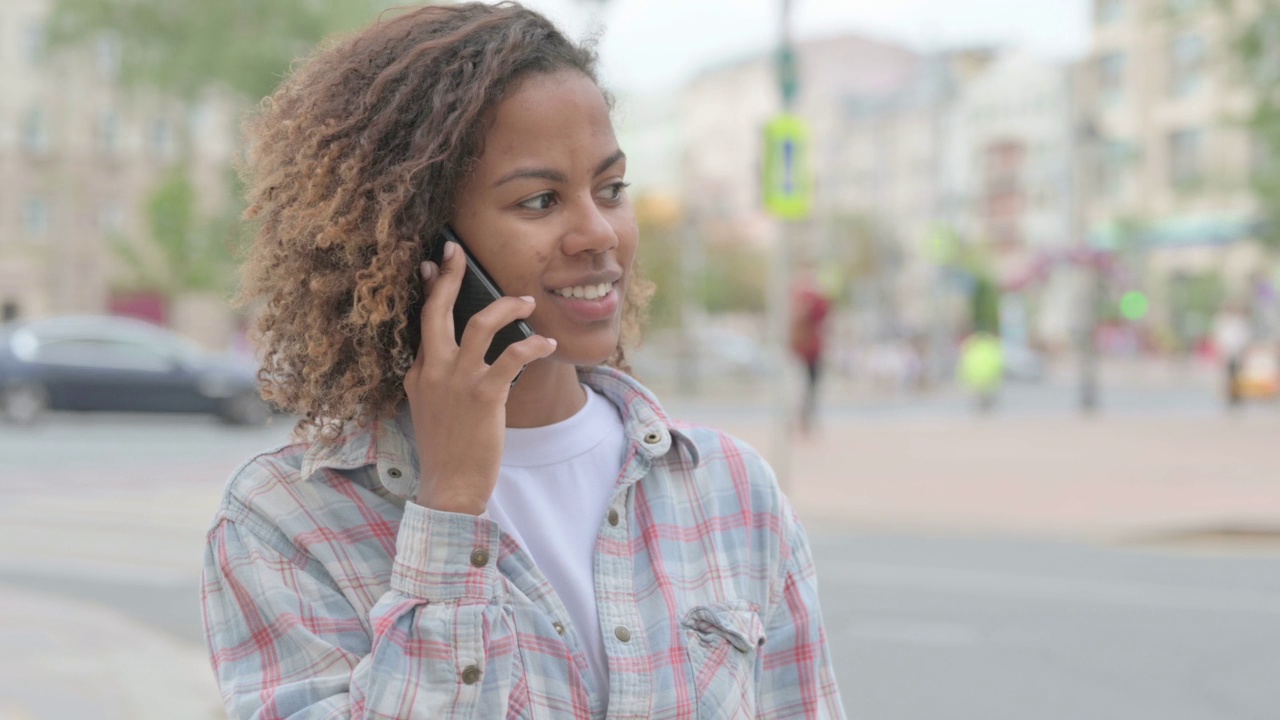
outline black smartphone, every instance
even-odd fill
[[[466,268],[453,310],[456,340],[460,344],[466,327],[471,317],[505,295],[468,249],[466,245],[451,227],[445,225],[427,257],[439,266],[443,265],[443,249],[446,241],[454,241],[465,255]],[[536,334],[525,320],[517,320],[499,330],[485,355],[486,363],[491,364],[511,345]]]

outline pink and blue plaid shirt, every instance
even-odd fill
[[[670,421],[651,394],[631,377],[604,367],[582,373],[582,379],[620,408],[630,446],[606,516],[582,520],[598,524],[594,580],[609,667],[609,688],[594,687],[575,622],[530,557],[489,519],[426,509],[416,504],[417,452],[400,419],[352,429],[336,445],[294,444],[257,456],[234,473],[208,536],[202,594],[207,644],[228,713],[233,718],[537,719],[594,718],[842,718],[843,713],[821,620],[815,574],[806,535],[767,465],[753,449],[724,433]]]

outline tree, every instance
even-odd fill
[[[648,325],[657,328],[669,328],[679,325],[685,297],[684,276],[685,250],[681,246],[682,239],[680,209],[674,199],[655,195],[641,195],[634,203],[639,229],[639,243],[637,253],[637,262],[647,279],[655,284],[655,292],[648,308]]]
[[[248,107],[273,91],[297,57],[301,57],[326,36],[363,25],[392,3],[386,0],[55,0],[48,27],[51,46],[56,50],[86,49],[106,38],[114,38],[119,48],[119,81],[127,88],[147,91],[186,107],[215,91]],[[132,271],[134,285],[164,291],[169,297],[189,291],[221,290],[231,281],[229,240],[239,234],[240,191],[234,188],[229,205],[211,216],[199,216],[186,168],[180,166],[159,183],[144,208],[150,231],[146,244],[121,237],[110,240],[114,251]],[[190,157],[190,134],[182,127],[177,133],[184,160]],[[226,175],[234,185],[236,175],[228,170]]]
[[[191,103],[211,88],[228,91],[251,104],[271,93],[290,68],[291,63],[331,33],[350,30],[368,22],[393,3],[386,0],[118,0],[56,0],[49,26],[51,44],[55,47],[90,46],[106,35],[118,39],[120,50],[120,81],[127,86],[152,88],[167,96]]]
[[[1272,256],[1280,252],[1280,0],[1256,0],[1256,10],[1251,11],[1245,6],[1255,4],[1232,0],[1216,0],[1216,7],[1229,30],[1227,53],[1229,64],[1235,75],[1248,89],[1253,101],[1252,107],[1242,120],[1253,136],[1255,160],[1251,185],[1258,205],[1259,223],[1258,238]]]
[[[131,284],[138,289],[157,290],[170,297],[189,291],[218,291],[226,286],[231,276],[233,260],[228,241],[236,226],[236,212],[227,212],[211,217],[199,216],[196,194],[185,167],[177,166],[168,173],[147,198],[145,207],[149,242],[143,245],[124,237],[113,237],[110,241],[113,250],[132,272]]]

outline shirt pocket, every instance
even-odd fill
[[[685,634],[686,649],[695,687],[697,716],[701,720],[755,718],[756,679],[755,673],[758,648],[765,640],[764,628],[757,606],[747,601],[736,600],[695,607],[686,614],[682,622]]]

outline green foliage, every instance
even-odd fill
[[[151,87],[167,96],[192,101],[212,87],[228,90],[252,103],[272,92],[295,59],[308,53],[315,44],[331,33],[351,30],[369,22],[392,3],[382,0],[56,0],[49,26],[51,45],[55,47],[88,46],[107,33],[121,41],[121,80],[125,85]]]
[[[232,272],[233,259],[228,241],[237,226],[237,213],[231,209],[215,217],[199,216],[196,193],[185,167],[177,166],[153,189],[146,202],[146,218],[149,231],[144,242],[122,237],[113,237],[110,241],[112,249],[131,271],[134,289],[156,290],[170,296],[192,291],[221,291],[227,288]]]
[[[119,82],[127,88],[146,89],[189,106],[211,90],[228,92],[247,106],[270,94],[288,72],[295,59],[306,55],[323,37],[365,25],[393,3],[389,0],[55,0],[47,29],[53,50],[90,49],[103,37],[114,37],[120,45]],[[158,184],[144,207],[150,233],[144,239],[115,237],[109,240],[114,252],[131,270],[133,286],[173,294],[199,290],[224,291],[231,283],[232,256],[227,244],[240,230],[239,187],[232,194],[233,201],[213,216],[200,215],[186,168],[178,167]]]
[[[640,236],[636,261],[646,277],[656,285],[656,290],[648,309],[650,327],[659,328],[676,327],[680,322],[685,283],[682,274],[682,253],[680,233],[677,228],[657,222],[651,222],[642,217],[639,224]]]
[[[734,312],[764,312],[766,305],[769,265],[766,251],[743,242],[732,242],[708,246],[707,251],[706,273],[702,291],[703,305],[709,313]]]
[[[980,275],[975,278],[971,299],[971,307],[973,328],[974,332],[984,332],[999,336],[1000,329],[999,316],[1000,292],[994,280],[988,275]]]
[[[1250,90],[1255,103],[1243,121],[1255,139],[1254,152],[1262,155],[1255,164],[1252,185],[1258,205],[1262,229],[1259,238],[1267,249],[1274,253],[1280,251],[1280,0],[1260,0],[1256,12],[1246,11],[1239,0],[1216,0],[1216,8],[1230,29],[1228,55],[1234,75]]]

